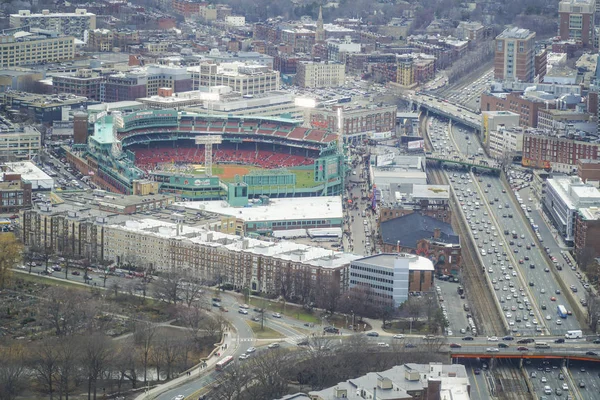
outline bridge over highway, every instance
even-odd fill
[[[463,158],[456,158],[445,155],[434,153],[426,154],[426,160],[434,162],[460,165],[470,167],[475,167],[479,169],[483,169],[493,171],[499,173],[501,169],[495,165],[490,165],[487,161],[483,160],[471,160]]]
[[[489,349],[495,349],[494,345],[482,346],[471,346],[459,348],[450,348],[450,354],[452,358],[466,358],[509,359],[555,359],[574,360],[600,362],[600,352],[583,342],[581,346],[567,346],[543,348],[537,348],[532,344],[530,348],[528,345],[522,346],[528,350],[518,351],[518,345],[504,349],[500,347],[499,351],[490,352]]]
[[[479,134],[481,130],[481,114],[463,106],[448,102],[447,100],[439,98],[433,95],[421,92],[405,91],[397,92],[398,96],[409,102],[414,110],[422,109],[429,113],[444,117],[473,129]]]

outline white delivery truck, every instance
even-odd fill
[[[568,339],[578,339],[583,338],[583,335],[582,330],[570,330],[565,334],[565,338]]]

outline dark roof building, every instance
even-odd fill
[[[453,230],[450,224],[444,222],[429,216],[415,212],[407,215],[389,220],[381,223],[381,234],[383,243],[396,246],[399,241],[401,248],[407,248],[416,249],[419,241],[423,239],[434,239],[438,242],[442,242],[452,244],[456,244],[460,243],[458,235]]]

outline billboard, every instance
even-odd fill
[[[409,142],[408,141],[407,147],[408,145],[408,150],[417,150],[424,149],[424,140],[417,140]]]
[[[395,153],[387,153],[385,154],[377,155],[376,162],[376,166],[379,167],[383,166],[390,165],[393,163],[395,157]]]

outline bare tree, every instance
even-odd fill
[[[180,287],[179,283],[180,279],[178,275],[174,273],[170,272],[165,275],[159,280],[154,284],[154,295],[158,300],[166,302],[175,304],[179,301]]]
[[[6,347],[0,347],[0,399],[7,400],[14,400],[21,392],[25,388],[26,368],[26,361],[25,363],[23,348],[19,345],[14,344]]]
[[[80,355],[81,343],[76,336],[76,340],[57,340],[55,343],[55,347],[58,356],[57,363],[57,374],[59,398],[64,396],[65,400],[69,400],[69,395],[77,388],[81,380],[80,370],[78,361]]]
[[[108,369],[111,360],[114,353],[114,347],[111,341],[105,336],[101,334],[92,334],[83,336],[82,335],[81,362],[82,368],[86,375],[88,390],[88,400],[92,399],[96,400],[97,394],[97,383],[103,372]]]
[[[134,340],[137,348],[140,353],[144,374],[144,383],[147,383],[147,372],[154,339],[157,331],[156,325],[149,321],[145,321],[141,320],[136,322],[134,329]]]
[[[41,393],[49,394],[51,400],[54,398],[54,394],[59,385],[57,384],[59,363],[59,354],[54,340],[47,339],[43,341],[36,343],[31,350],[31,354],[29,360],[29,367],[35,376],[38,389]]]
[[[114,367],[115,371],[117,372],[119,377],[118,382],[118,387],[120,393],[122,382],[126,379],[130,381],[134,390],[137,386],[137,357],[135,349],[135,344],[133,340],[127,340],[122,340],[119,344],[115,352]]]
[[[247,388],[249,398],[258,399],[279,398],[287,393],[288,373],[290,366],[293,365],[292,359],[287,351],[280,348],[265,352],[260,355],[249,360],[248,367],[252,372],[252,385]]]
[[[96,313],[96,303],[80,291],[55,287],[51,287],[46,292],[46,300],[40,306],[44,309],[41,313],[49,324],[54,329],[56,336],[65,336],[72,335],[84,328],[90,326],[92,320]]]
[[[228,367],[225,371],[218,375],[217,380],[214,385],[215,389],[211,393],[211,398],[218,400],[237,400],[243,398],[245,388],[251,383],[253,376],[251,369],[248,366],[240,364],[235,364],[235,365]]]
[[[207,304],[206,297],[202,294],[204,294],[203,286],[203,282],[190,274],[184,274],[179,281],[179,286],[178,295],[187,306],[191,307],[193,303]]]

